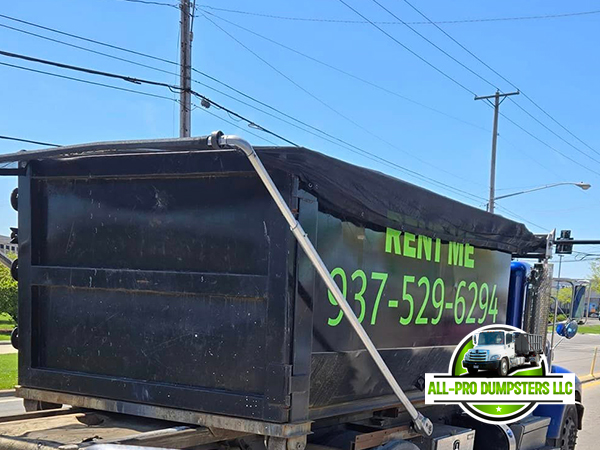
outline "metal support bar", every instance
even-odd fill
[[[220,429],[258,435],[279,437],[288,439],[304,436],[310,433],[311,422],[291,423],[274,423],[205,413],[151,405],[100,398],[17,386],[16,395],[23,398],[61,404],[65,404],[87,409],[98,410],[144,417],[186,424],[199,425],[212,429]]]
[[[594,353],[590,370],[590,375],[594,375],[596,360],[598,351],[598,347],[596,347],[595,346]]]
[[[238,136],[224,135],[220,132],[214,132],[209,139],[209,145],[219,148],[230,147],[238,149],[244,152],[289,225],[292,232],[317,271],[322,280],[331,292],[353,328],[359,337],[386,380],[413,420],[415,428],[419,433],[429,436],[433,433],[433,426],[430,420],[422,415],[412,404],[396,380],[368,335],[356,317],[352,309],[334,281],[323,261],[305,232],[286,203],[251,144]]]
[[[556,244],[560,244],[562,243],[572,245],[596,245],[600,244],[600,240],[580,240],[572,239],[574,240],[568,239],[555,239],[553,243]]]

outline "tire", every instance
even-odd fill
[[[508,375],[509,367],[508,361],[507,358],[503,358],[500,362],[497,371],[498,376],[502,377],[506,377]]]
[[[15,211],[18,211],[18,188],[15,188],[12,192],[10,196],[10,201],[11,205]]]
[[[531,362],[530,360],[530,365],[533,367],[537,367],[539,364],[539,357],[537,354],[534,359]]]
[[[478,369],[472,368],[467,368],[468,372],[470,375],[474,375],[478,373]]]
[[[578,417],[575,405],[567,405],[560,429],[560,436],[556,445],[562,450],[573,450],[575,449],[578,431]]]
[[[11,344],[17,351],[18,349],[18,327],[16,327],[12,330],[10,338]]]
[[[18,281],[18,259],[15,259],[12,263],[10,268],[10,272],[12,277],[15,281]]]

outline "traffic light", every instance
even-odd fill
[[[556,250],[556,254],[562,255],[567,254],[572,254],[573,244],[568,243],[562,241],[572,241],[571,234],[571,230],[561,230],[560,237],[557,241]]]

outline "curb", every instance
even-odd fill
[[[10,389],[6,390],[0,390],[0,397],[10,397],[15,395],[15,389]]]
[[[600,380],[600,375],[595,375],[587,374],[589,375],[585,375],[578,378],[581,382],[583,384],[591,382],[598,380]]]

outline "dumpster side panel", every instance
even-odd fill
[[[338,285],[400,384],[407,391],[415,391],[418,378],[429,372],[446,372],[454,348],[466,334],[484,325],[505,323],[510,270],[510,255],[502,252],[475,248],[462,242],[445,242],[432,237],[416,236],[401,230],[367,228],[341,219],[341,213],[331,214],[323,208],[319,208],[315,230],[316,246]],[[311,419],[357,410],[356,405],[362,402],[369,409],[369,399],[381,408],[398,403],[358,338],[344,317],[339,307],[320,279],[316,279],[313,294],[313,334],[310,397]],[[304,273],[298,277],[300,284],[309,284],[313,280]]]
[[[215,413],[286,422],[289,408],[290,308],[287,267],[289,230],[272,200],[243,155],[231,153],[216,160],[213,155],[150,155],[139,157],[86,158],[31,163],[30,174],[19,183],[32,187],[20,197],[20,221],[30,220],[29,234],[20,235],[25,243],[20,273],[21,334],[25,336],[19,375],[23,386]],[[285,198],[291,203],[293,176],[275,172],[274,177]]]

